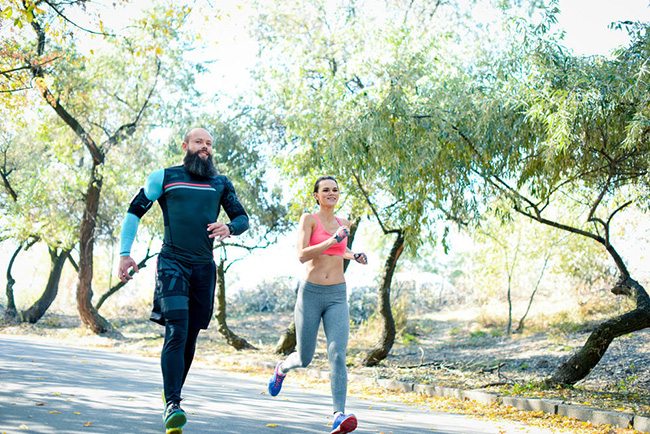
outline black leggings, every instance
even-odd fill
[[[161,355],[161,364],[164,388],[164,395],[167,402],[180,402],[181,398],[181,390],[186,378],[193,360],[195,351],[196,343],[200,329],[198,328],[189,328],[188,323],[188,318],[181,319],[167,319],[165,327],[165,339]]]

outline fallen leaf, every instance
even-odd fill
[[[60,414],[60,412],[58,411],[50,411],[50,414]]]
[[[74,412],[75,415],[81,415],[81,413],[79,412]]]
[[[88,422],[83,426],[88,427],[93,424],[92,423],[92,422]]]
[[[277,427],[277,425],[272,423],[270,423],[265,426],[269,427]]]
[[[34,405],[38,406],[42,406],[45,405],[45,402],[40,402],[42,403],[37,403]]]
[[[22,423],[19,427],[19,429],[23,430],[27,430],[29,429],[28,426],[27,426],[23,424]]]

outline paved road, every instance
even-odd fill
[[[49,433],[77,434],[102,433],[148,434],[164,432],[160,391],[161,378],[158,359],[122,354],[103,350],[66,346],[50,340],[0,335],[0,434]],[[243,434],[274,433],[281,434],[330,433],[330,395],[305,389],[294,383],[285,384],[280,396],[273,398],[264,392],[267,384],[249,376],[223,371],[197,368],[191,370],[184,392],[183,408],[188,412],[188,421],[183,434],[230,433]],[[434,412],[403,405],[349,397],[347,410],[356,414],[360,422],[355,434],[382,433],[404,434],[519,433],[547,433],[542,430],[508,422],[496,423],[473,420],[464,416]]]

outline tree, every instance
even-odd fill
[[[228,260],[228,251],[239,250],[249,254],[256,250],[267,248],[277,241],[278,236],[290,228],[286,208],[282,203],[282,197],[279,190],[271,185],[267,176],[266,162],[260,150],[263,144],[259,136],[259,129],[255,117],[247,116],[245,111],[227,122],[207,121],[206,125],[212,125],[216,153],[222,169],[234,185],[240,200],[250,217],[250,227],[241,239],[224,240],[220,247],[220,258],[217,270],[217,303],[215,316],[219,331],[230,345],[238,349],[256,349],[243,338],[236,335],[227,325],[226,302],[226,272],[238,259]]]
[[[596,327],[582,349],[559,367],[549,379],[550,383],[573,384],[586,376],[599,361],[613,339],[650,326],[650,300],[644,288],[632,278],[625,262],[615,247],[614,218],[633,204],[646,207],[649,145],[647,114],[648,95],[644,64],[649,45],[647,26],[631,25],[633,42],[614,59],[576,57],[566,52],[548,30],[554,21],[557,10],[550,8],[544,21],[531,28],[518,22],[510,42],[500,53],[486,52],[471,64],[462,66],[433,82],[428,101],[419,100],[417,106],[402,117],[409,125],[409,137],[418,137],[426,151],[418,160],[430,165],[446,164],[453,155],[455,163],[443,171],[432,171],[428,182],[439,184],[438,197],[446,198],[455,218],[482,215],[486,198],[499,197],[507,199],[509,211],[518,213],[538,223],[587,238],[601,245],[619,271],[619,278],[611,287],[612,294],[628,296],[637,306],[632,311],[606,321]],[[439,180],[452,175],[456,179],[455,192]],[[439,89],[444,89],[448,97],[442,98]],[[574,203],[566,208],[564,200]],[[564,213],[557,212],[561,203]]]
[[[484,96],[494,100],[496,92],[487,92],[483,95],[473,95],[484,123],[477,128],[464,123],[452,126],[457,132],[457,145],[462,145],[473,158],[473,172],[481,174],[489,191],[509,198],[512,209],[533,221],[588,238],[601,245],[609,255],[618,270],[619,278],[611,287],[612,294],[628,296],[637,306],[632,311],[605,321],[595,328],[585,344],[577,353],[560,365],[548,380],[552,383],[573,384],[585,377],[599,361],[613,339],[650,326],[650,299],[645,289],[631,276],[626,264],[616,248],[613,228],[614,218],[635,202],[645,208],[650,147],[648,140],[647,113],[648,93],[642,58],[647,58],[649,40],[646,26],[633,26],[633,44],[612,60],[597,58],[575,58],[552,42],[542,40],[525,52],[532,73],[499,113],[486,107]],[[558,195],[574,200],[576,213],[566,219],[558,219],[554,208]],[[506,78],[497,86],[499,91],[514,84]],[[509,143],[507,155],[496,147],[505,145],[507,139]]]
[[[76,51],[79,40],[75,32],[82,28],[66,15],[68,2],[24,2],[11,10],[21,10],[37,41],[30,44],[22,32],[16,43],[22,50],[13,58],[27,67],[17,70],[22,74],[15,79],[25,84],[24,88],[35,90],[45,103],[77,139],[66,144],[85,176],[85,190],[82,194],[83,208],[79,216],[78,241],[79,246],[77,304],[82,321],[94,332],[101,333],[110,329],[109,324],[100,316],[92,305],[93,251],[101,227],[102,211],[102,195],[106,173],[118,173],[125,169],[111,166],[110,150],[120,149],[127,138],[140,139],[144,136],[143,126],[148,115],[146,108],[161,94],[156,85],[163,80],[172,94],[174,85],[188,89],[192,82],[185,82],[184,71],[195,67],[192,62],[178,62],[187,47],[179,36],[178,28],[189,11],[185,6],[168,13],[159,7],[143,17],[133,31],[120,38],[103,31],[94,32],[104,38],[87,56]],[[167,105],[161,101],[159,105],[161,109]],[[56,41],[60,34],[63,41]],[[29,86],[30,79],[36,86]],[[167,44],[172,39],[176,44]],[[27,71],[32,77],[25,77]],[[77,145],[86,151],[85,155]],[[101,28],[101,20],[96,27]],[[159,47],[167,47],[165,52]]]
[[[15,117],[3,121],[18,128],[12,137],[7,133],[2,149],[2,160],[0,170],[6,194],[3,208],[5,212],[2,222],[4,238],[11,240],[18,245],[7,266],[7,285],[6,289],[7,305],[5,315],[9,321],[15,321],[36,323],[48,309],[56,297],[63,267],[68,257],[73,245],[66,237],[66,230],[69,226],[69,214],[75,208],[64,198],[56,200],[58,195],[52,191],[50,179],[40,178],[34,179],[34,173],[46,174],[47,148],[31,144],[34,140],[25,124]],[[14,293],[15,280],[12,274],[12,268],[21,250],[26,250],[40,242],[45,243],[50,253],[51,265],[47,283],[42,293],[29,308],[20,311],[15,304]]]

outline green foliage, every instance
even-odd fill
[[[635,368],[633,362],[628,369],[631,372],[633,372],[633,374],[627,376],[616,383],[615,386],[616,391],[620,393],[630,393],[632,389],[630,388],[639,381],[639,376],[635,373]]]
[[[525,395],[529,392],[533,392],[548,389],[548,386],[542,381],[534,380],[530,380],[523,383],[518,383],[520,382],[515,383],[512,387],[512,393],[516,395]]]
[[[463,18],[471,11],[455,1],[433,7],[425,2],[373,4],[362,2],[339,6],[320,0],[291,3],[258,1],[256,39],[264,42],[262,56],[265,69],[259,71],[259,95],[267,108],[281,119],[286,129],[278,153],[282,169],[300,195],[299,204],[306,205],[310,184],[319,174],[328,173],[337,176],[349,198],[348,207],[365,213],[364,206],[373,205],[372,212],[386,230],[397,228],[405,231],[407,248],[415,250],[421,242],[420,235],[437,217],[427,200],[436,194],[436,183],[448,183],[449,178],[433,180],[429,172],[441,161],[427,156],[421,140],[428,132],[413,136],[418,119],[412,116],[413,104],[408,98],[419,99],[418,94],[436,84],[433,80],[447,64],[441,65],[443,57],[451,63],[459,57],[459,40],[468,45],[485,39],[490,33],[477,35],[469,31],[469,21]]]
[[[41,54],[31,42],[37,36],[29,29],[23,29],[15,38],[2,43],[13,43],[16,51],[12,59],[17,62],[39,62],[42,57],[49,58],[43,79],[37,79],[35,88],[25,90],[35,92],[33,96],[46,89],[72,118],[78,121],[88,135],[94,139],[105,157],[102,175],[104,182],[95,236],[99,241],[107,236],[113,239],[123,212],[123,205],[133,194],[134,176],[150,168],[152,154],[147,146],[142,145],[151,128],[141,125],[153,121],[153,113],[144,109],[152,103],[150,92],[158,85],[172,89],[173,83],[157,84],[163,64],[141,55],[148,52],[144,37],[137,38],[134,33],[147,34],[132,26],[121,38],[110,37],[106,32],[89,52],[83,53],[77,45],[85,43],[80,36],[65,31],[71,24],[65,20],[59,22],[62,5],[52,3],[35,18],[41,22],[56,16],[55,24],[47,28],[44,35],[46,43],[37,48],[48,50]],[[16,118],[13,128],[21,132],[7,142],[9,147],[19,148],[30,157],[28,161],[15,161],[16,170],[11,174],[11,181],[19,195],[11,210],[13,235],[18,239],[34,234],[54,245],[72,246],[76,241],[76,232],[84,206],[84,197],[91,161],[78,136],[46,107],[33,105],[22,107],[23,118],[35,118],[29,129],[20,127],[20,118]],[[29,69],[21,69],[9,76],[19,84],[28,80]],[[121,127],[132,123],[127,142],[124,135],[112,136]],[[165,46],[162,36],[152,45]],[[171,27],[177,24],[170,18],[167,24]],[[179,60],[169,59],[174,64]]]
[[[504,331],[502,330],[490,330],[490,335],[493,337],[498,338],[503,336],[504,335]]]
[[[417,339],[416,337],[408,333],[403,333],[402,336],[402,343],[407,345],[410,344],[415,343]]]
[[[492,340],[491,334],[483,330],[475,330],[470,333],[467,340],[467,344],[471,346],[481,346],[488,345]]]

